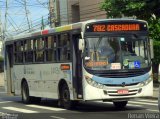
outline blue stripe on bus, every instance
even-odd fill
[[[99,83],[104,84],[123,84],[121,83],[125,82],[125,84],[137,83],[147,80],[149,77],[149,73],[146,73],[146,74],[139,76],[134,77],[122,78],[110,78],[98,77],[93,75],[92,80],[93,80]]]

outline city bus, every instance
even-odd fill
[[[64,108],[69,109],[73,108],[80,101],[109,101],[113,102],[114,106],[119,109],[124,108],[127,104],[128,100],[135,98],[152,96],[153,92],[153,82],[151,76],[151,60],[153,56],[152,43],[149,37],[148,25],[146,21],[133,19],[102,19],[100,20],[90,20],[71,24],[48,29],[12,37],[5,40],[5,73],[6,89],[9,94],[18,95],[22,97],[22,101],[26,104],[36,102],[40,102],[42,98],[56,99],[58,105]]]

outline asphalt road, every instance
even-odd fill
[[[160,118],[158,109],[157,104],[158,100],[148,99],[135,99],[129,102],[126,108],[122,110],[119,110],[115,109],[115,108],[111,102],[82,102],[73,110],[68,110],[61,108],[58,107],[56,101],[49,99],[43,99],[40,104],[23,104],[21,101],[21,97],[19,96],[10,96],[6,94],[3,87],[0,87],[0,118],[5,119],[140,119],[138,118],[147,119],[158,119]]]

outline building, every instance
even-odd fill
[[[77,22],[93,19],[102,19],[106,18],[106,12],[101,10],[100,9],[100,3],[104,1],[102,0],[58,0],[58,7],[56,8],[60,9],[56,11],[59,11],[58,16],[59,25],[63,25]]]
[[[101,10],[100,9],[100,2],[101,4],[102,0],[68,0],[68,9],[69,19],[69,23],[73,23],[77,22],[82,21],[93,19],[102,19],[106,18],[106,12]]]

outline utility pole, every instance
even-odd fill
[[[31,26],[29,20],[28,13],[26,0],[24,0],[25,13],[26,15],[28,26],[29,28],[29,32],[31,30]]]
[[[0,41],[2,41],[2,27],[1,14],[1,7],[0,9]]]
[[[8,0],[6,0],[6,4],[5,15],[4,27],[3,32],[3,41],[5,38],[6,33],[7,31],[7,21],[8,9]]]
[[[2,56],[2,52],[3,44],[3,38],[2,27],[1,14],[1,7],[0,10],[0,56]]]
[[[55,11],[54,2],[56,4],[55,0],[49,0],[49,14],[50,24],[51,28],[55,27],[56,18]]]

